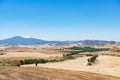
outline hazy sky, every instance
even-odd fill
[[[41,39],[50,40],[83,40],[88,39],[107,40],[113,40],[120,41],[120,0],[0,0],[0,39],[16,36],[33,37]]]

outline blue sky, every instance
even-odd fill
[[[120,0],[0,0],[0,39],[9,38],[9,37],[18,36],[31,37],[48,40],[84,40],[88,39],[97,40],[111,40],[120,41]]]

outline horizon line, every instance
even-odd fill
[[[114,40],[110,40],[98,39],[84,39],[72,40],[50,40],[44,39],[33,37],[20,36],[14,36],[10,37],[4,38],[1,39],[0,37],[0,40],[3,40],[12,38],[16,37],[27,38],[27,39],[32,38],[41,40],[50,41],[84,41],[88,40],[99,41],[111,41],[120,42],[120,41]]]

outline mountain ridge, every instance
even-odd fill
[[[25,38],[20,36],[16,36],[14,37],[2,40],[0,40],[0,44],[5,45],[31,45],[43,43],[46,41],[44,40],[43,40],[32,38]]]
[[[10,46],[25,45],[39,45],[46,44],[58,46],[63,46],[73,44],[77,44],[82,43],[84,45],[88,46],[101,45],[110,44],[114,44],[118,42],[112,41],[98,40],[83,40],[79,41],[81,40],[77,41],[48,41],[40,39],[32,38],[26,38],[19,36],[14,36],[14,37],[6,39],[0,40],[0,45]]]

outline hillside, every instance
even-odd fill
[[[25,38],[18,36],[16,36],[8,39],[0,40],[0,45],[6,45],[10,46],[15,45],[32,45],[44,43],[46,42],[43,40],[32,38]]]
[[[66,47],[73,46],[92,46],[96,45],[99,46],[107,44],[116,44],[116,42],[115,41],[111,41],[97,40],[87,40],[79,41],[81,40],[77,41],[49,41],[33,38],[26,38],[18,36],[16,36],[14,37],[2,40],[0,40],[0,46],[12,46],[27,45],[37,45],[41,46],[39,45],[46,46],[44,45],[51,46],[55,46],[53,47],[60,46],[68,46]]]
[[[38,64],[38,67],[44,67],[58,69],[72,70],[77,71],[83,71],[95,73],[101,74],[114,76],[119,77],[120,77],[120,62],[119,64],[120,60],[120,57],[112,56],[104,55],[102,55],[98,57],[96,62],[97,63],[91,66],[87,66],[86,63],[87,65],[87,59],[90,57],[85,56],[87,57],[81,57],[73,60],[63,61],[65,62],[50,63],[42,64]],[[29,64],[31,65],[24,65],[21,67],[35,67],[35,65],[33,64]]]
[[[1,67],[0,70],[0,80],[119,80],[119,78],[115,77],[107,76],[98,74],[90,73],[73,71],[63,70],[57,69],[59,70],[55,69],[42,68],[30,67],[32,68],[28,67],[26,68],[10,67]]]

